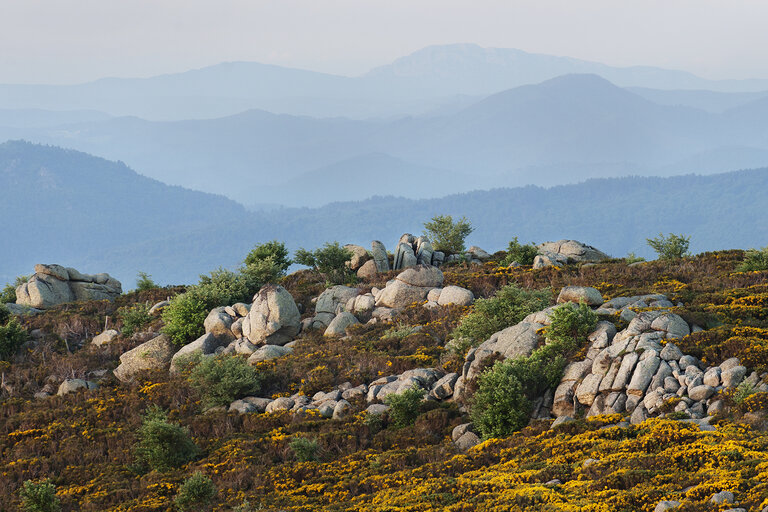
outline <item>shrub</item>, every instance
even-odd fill
[[[630,252],[625,258],[625,263],[629,264],[646,261],[643,257],[636,256],[634,252]]]
[[[249,252],[244,261],[245,267],[242,272],[252,274],[254,278],[261,279],[263,283],[271,282],[284,275],[291,264],[288,251],[283,243],[275,240],[257,245]]]
[[[315,440],[302,437],[296,437],[290,441],[289,446],[293,452],[297,460],[303,462],[316,461],[318,457],[318,444]]]
[[[473,230],[470,222],[464,217],[455,222],[451,215],[439,215],[432,218],[431,221],[424,223],[425,234],[432,242],[435,250],[451,254],[463,253],[465,249],[465,239]]]
[[[572,303],[566,303],[554,309],[550,316],[550,325],[546,327],[545,336],[550,342],[555,341],[559,341],[566,347],[570,348],[578,346],[594,328],[598,321],[598,317],[591,308],[584,303],[576,305]]]
[[[523,428],[528,422],[531,411],[532,403],[526,391],[519,366],[522,359],[498,362],[492,367],[481,374],[478,383],[478,389],[473,398],[471,410],[471,418],[474,425],[484,438],[503,437]]]
[[[741,405],[752,395],[754,395],[758,390],[748,380],[744,380],[737,386],[733,393],[732,399],[736,404]]]
[[[245,358],[240,356],[220,356],[216,357],[203,357],[191,370],[188,377],[190,384],[201,394],[204,406],[210,407],[221,405],[228,405],[236,399],[257,393],[261,387],[261,379],[256,369],[248,364]]]
[[[26,330],[22,326],[15,318],[10,318],[4,325],[0,325],[0,358],[6,358],[14,354],[28,338]]]
[[[455,341],[454,345],[457,352],[463,352],[471,346],[475,346],[485,340],[497,331],[516,324],[528,315],[545,308],[549,305],[551,298],[551,293],[550,289],[536,290],[522,289],[513,283],[500,289],[494,297],[486,299],[476,299],[472,311],[463,317],[457,328],[453,331],[452,336]]]
[[[474,424],[485,438],[507,436],[525,426],[529,420],[533,401],[549,388],[555,388],[560,382],[568,359],[585,340],[586,335],[593,329],[598,317],[584,303],[578,306],[567,304],[554,309],[551,316],[551,325],[546,329],[549,343],[533,351],[530,356],[499,362],[479,376],[478,389],[473,398],[471,416]]]
[[[122,332],[124,336],[129,337],[141,329],[152,321],[152,318],[149,313],[150,307],[146,304],[139,303],[131,307],[123,307],[118,310],[118,317],[123,321]]]
[[[398,428],[402,428],[413,424],[420,413],[425,391],[419,387],[415,386],[399,394],[390,394],[385,398],[385,402],[390,408],[388,414],[394,426]]]
[[[251,295],[246,276],[223,269],[219,269],[201,277],[199,284],[191,287],[185,292],[171,299],[170,304],[162,310],[162,317],[164,324],[163,331],[176,345],[185,345],[204,334],[203,322],[212,308],[227,305],[242,301],[249,301]]]
[[[179,467],[197,457],[199,450],[190,437],[187,429],[179,425],[168,421],[166,413],[157,406],[151,406],[145,413],[142,424],[137,433],[138,442],[134,446],[134,453],[139,463],[158,471],[165,471]]]
[[[735,269],[740,272],[761,271],[768,270],[768,246],[760,250],[751,249],[746,252],[744,261]]]
[[[149,274],[140,271],[137,275],[137,291],[143,291],[154,290],[160,287],[154,282]]]
[[[328,280],[333,283],[343,283],[348,281],[354,277],[354,273],[347,267],[346,262],[352,258],[353,254],[347,249],[343,247],[337,242],[325,243],[322,248],[311,251],[301,248],[296,252],[294,260],[296,263],[310,267],[325,275]]]
[[[195,510],[204,510],[210,506],[217,492],[217,490],[211,479],[199,471],[196,471],[193,475],[186,479],[180,487],[174,502],[178,509],[182,511]]]
[[[36,484],[30,480],[25,480],[19,494],[21,499],[23,510],[26,512],[59,512],[61,508],[60,500],[56,495],[55,487],[50,480],[45,480]]]
[[[18,276],[13,283],[7,283],[4,287],[0,293],[0,303],[4,304],[7,303],[15,303],[17,299],[16,292],[16,288],[22,284],[28,281],[29,277],[27,276]]]
[[[518,242],[518,238],[514,237],[509,243],[506,257],[500,262],[502,266],[507,266],[514,262],[516,262],[522,265],[532,265],[537,254],[538,254],[538,250],[536,246],[532,244],[523,245]]]
[[[665,236],[661,232],[658,237],[646,239],[648,244],[658,255],[660,259],[668,260],[681,258],[690,255],[688,251],[690,240],[690,236],[686,237],[682,234],[670,234]]]
[[[6,324],[10,318],[11,314],[9,310],[5,305],[4,303],[0,303],[0,326]]]

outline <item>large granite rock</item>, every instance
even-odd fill
[[[299,310],[292,296],[282,286],[270,284],[261,288],[254,298],[251,308],[242,325],[243,335],[253,343],[258,344],[266,344],[283,345],[291,341],[300,332],[301,320]]]
[[[424,300],[432,289],[441,285],[443,281],[443,273],[436,267],[425,265],[419,265],[412,268],[408,268],[391,281],[387,285],[376,297],[376,305],[391,308],[400,308]]]
[[[162,369],[166,367],[171,361],[176,348],[167,336],[163,334],[148,341],[126,352],[120,356],[120,365],[115,369],[114,374],[118,379],[125,382],[131,380],[136,373],[146,370]]]
[[[85,275],[74,269],[57,265],[36,264],[35,269],[35,274],[26,282],[16,288],[17,304],[39,309],[45,309],[60,304],[74,301],[113,300],[122,293],[121,283],[107,274]]]
[[[560,266],[564,264],[601,261],[609,258],[609,256],[601,251],[593,247],[574,240],[560,240],[556,242],[547,242],[543,243],[538,246],[538,254],[534,261],[534,268],[541,268],[547,266]]]

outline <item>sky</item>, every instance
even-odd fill
[[[574,57],[618,66],[647,65],[685,70],[709,79],[742,78],[768,78],[768,29],[768,3],[761,0],[375,0],[0,0],[0,83],[79,83],[107,76],[140,77],[182,71],[228,61],[255,61],[353,76],[429,45],[471,42],[486,47],[515,48],[531,52]]]

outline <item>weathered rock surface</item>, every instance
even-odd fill
[[[353,325],[359,324],[359,322],[353,314],[345,311],[340,313],[333,319],[324,333],[324,336],[336,337],[339,336],[345,336],[347,328]]]
[[[59,265],[52,265],[36,264],[35,269],[35,274],[26,282],[16,288],[17,304],[38,309],[45,309],[60,304],[74,301],[113,300],[122,293],[121,283],[107,274],[85,275],[72,268],[63,267]]]
[[[118,379],[125,382],[131,380],[139,371],[162,369],[166,368],[172,360],[176,348],[171,341],[166,335],[162,334],[126,352],[120,356],[120,365],[115,369],[114,374]]]
[[[291,295],[282,286],[270,284],[263,287],[255,296],[249,312],[243,323],[243,335],[255,344],[266,344],[283,345],[291,341],[300,331],[301,320],[299,311]]]
[[[583,302],[590,306],[599,306],[603,304],[603,298],[601,293],[596,289],[591,287],[575,286],[567,286],[562,288],[557,299],[557,303],[564,303],[568,302],[577,303]]]
[[[62,396],[83,389],[87,390],[96,389],[98,386],[98,384],[94,382],[81,379],[65,379],[60,385],[57,392],[57,396]]]
[[[111,329],[107,330],[93,338],[92,345],[97,346],[102,346],[110,343],[116,339],[119,335],[118,331]]]

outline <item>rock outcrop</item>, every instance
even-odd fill
[[[36,264],[35,269],[35,274],[26,282],[16,288],[17,304],[39,309],[45,309],[64,303],[76,301],[113,300],[122,294],[121,283],[105,273],[92,275],[83,274],[72,268],[56,265]]]
[[[300,314],[295,302],[290,294],[282,286],[269,284],[263,287],[254,297],[250,310],[242,324],[243,335],[254,344],[263,344],[284,345],[292,340],[299,333],[301,324]]]
[[[115,369],[114,374],[118,379],[124,382],[129,381],[139,372],[147,370],[164,369],[170,364],[176,348],[167,336],[163,334],[152,339],[126,352],[120,356],[120,365]]]
[[[436,267],[429,265],[420,265],[405,270],[393,280],[387,283],[386,287],[376,296],[376,305],[391,308],[400,308],[425,299],[431,290],[441,286],[444,278],[442,272]]]
[[[593,262],[598,262],[609,258],[609,256],[601,251],[593,247],[574,240],[562,240],[555,242],[547,242],[543,243],[538,246],[538,253],[534,260],[533,268],[542,268],[548,266],[562,266],[567,264]]]

